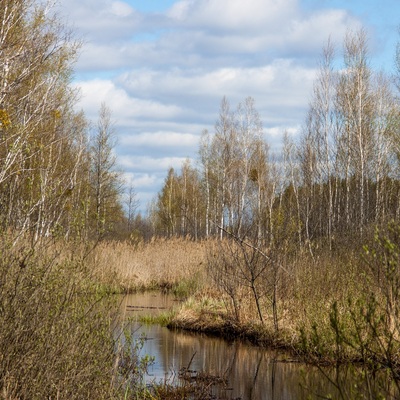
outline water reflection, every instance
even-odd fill
[[[263,400],[334,398],[376,398],[377,392],[385,390],[385,398],[397,398],[388,395],[392,389],[383,389],[379,386],[373,391],[377,381],[365,383],[365,375],[356,369],[346,368],[341,371],[336,369],[320,369],[296,362],[287,354],[277,351],[262,349],[238,341],[228,342],[221,339],[180,331],[173,331],[157,325],[142,325],[135,320],[135,316],[145,313],[159,313],[175,304],[172,297],[158,292],[126,296],[120,310],[125,316],[133,319],[130,328],[138,338],[143,333],[148,337],[141,352],[155,357],[155,364],[150,367],[148,381],[159,381],[178,382],[178,372],[183,367],[226,378],[227,385],[214,388],[214,394],[228,399]]]

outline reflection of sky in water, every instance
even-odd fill
[[[330,395],[334,398],[338,398],[338,393],[327,377],[340,384],[342,391],[349,395],[359,395],[360,388],[356,393],[349,393],[355,386],[355,378],[348,368],[341,374],[337,374],[333,369],[321,372],[318,368],[310,367],[300,363],[284,362],[289,357],[281,352],[262,349],[239,342],[229,343],[218,338],[211,338],[203,335],[172,331],[166,328],[157,325],[147,326],[133,322],[131,326],[135,337],[140,337],[142,333],[146,334],[147,339],[140,354],[155,356],[155,364],[149,368],[148,382],[167,379],[169,383],[177,382],[179,370],[190,365],[190,369],[199,372],[206,372],[213,375],[227,378],[229,390],[223,390],[217,394],[228,399],[235,399],[239,397],[243,400],[295,400]],[[129,297],[121,306],[121,310],[128,309],[125,317],[140,313],[159,312],[174,304],[171,298],[164,295],[157,295],[142,294]],[[141,309],[136,306],[151,307]]]

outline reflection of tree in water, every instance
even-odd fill
[[[335,387],[318,368],[292,362],[285,362],[288,358],[284,353],[272,351],[251,346],[238,342],[229,343],[217,338],[212,338],[201,335],[169,330],[165,328],[156,327],[156,332],[152,331],[150,340],[146,342],[144,352],[151,355],[155,355],[158,366],[152,372],[152,378],[158,380],[166,378],[171,382],[178,382],[179,371],[190,364],[190,369],[198,373],[204,373],[216,377],[227,378],[227,384],[214,387],[213,394],[221,398],[252,400],[304,399],[319,394],[334,394],[334,398],[339,398]],[[351,376],[343,377],[343,383],[351,387]]]
[[[230,394],[231,398],[237,398],[253,400],[260,399],[299,399],[303,397],[299,381],[300,377],[298,364],[288,363],[279,361],[283,356],[277,353],[246,345],[240,342],[227,343],[218,339],[214,339],[201,336],[182,336],[178,333],[180,347],[178,353],[188,353],[189,359],[194,351],[198,352],[190,368],[203,371],[213,375],[228,378],[227,387],[215,387],[215,395],[223,397]]]
[[[257,382],[259,374],[260,368],[261,363],[263,355],[264,354],[260,353],[259,358],[255,372],[253,380],[253,383],[250,389],[250,399],[254,399],[253,395],[253,391],[257,386]],[[271,376],[271,385],[272,395],[274,391],[274,377],[275,369],[273,369]]]
[[[313,372],[311,375],[308,368],[303,370],[302,375],[302,386],[305,392],[314,398],[330,398],[347,400],[358,399],[372,400],[379,399],[400,399],[400,394],[399,389],[391,377],[389,371],[382,370],[376,371],[367,370],[359,366],[349,365],[340,365],[334,367],[313,367]],[[319,379],[315,380],[315,368],[319,373]]]
[[[293,361],[290,356],[280,351],[273,351],[244,344],[240,341],[228,342],[221,339],[179,331],[172,331],[158,325],[144,326],[133,335],[140,336],[144,330],[148,338],[141,353],[156,356],[156,363],[150,371],[151,375],[149,379],[158,381],[166,379],[172,382],[177,382],[180,368],[187,367],[193,356],[190,368],[199,373],[209,374],[214,377],[226,378],[228,384],[214,387],[214,395],[222,398],[248,400],[294,400],[310,398],[325,398],[329,395],[336,399],[348,399],[363,398],[368,399],[379,398],[379,394],[388,399],[399,398],[398,393],[382,371],[375,374],[364,374],[361,370],[354,367],[330,368],[321,368],[309,366]],[[137,329],[138,325],[133,324],[131,329]]]

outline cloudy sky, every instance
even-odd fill
[[[393,72],[395,50],[400,22],[400,0],[116,0],[61,0],[61,13],[84,43],[76,68],[74,83],[81,91],[81,100],[78,107],[84,110],[88,118],[95,121],[101,103],[105,102],[111,109],[118,138],[116,150],[118,163],[134,186],[141,204],[140,209],[145,212],[147,204],[161,188],[169,166],[178,169],[186,158],[196,159],[200,134],[205,129],[213,130],[222,97],[226,95],[233,108],[248,96],[253,97],[263,122],[266,140],[273,146],[278,144],[285,130],[296,134],[304,120],[312,86],[323,45],[329,37],[340,47],[347,30],[357,30],[362,26],[368,31],[372,66]]]

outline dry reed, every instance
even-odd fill
[[[194,279],[201,281],[205,280],[204,268],[206,260],[205,253],[205,242],[195,242],[188,239],[177,239],[155,239],[148,243],[144,243],[134,246],[126,242],[103,242],[96,247],[90,257],[89,262],[92,266],[96,279],[102,284],[112,287],[117,291],[128,292],[146,289],[170,289],[182,282]]]

